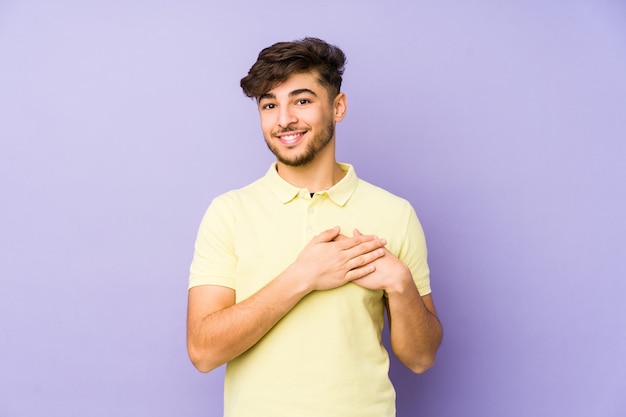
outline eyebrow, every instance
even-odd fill
[[[310,94],[315,97],[317,97],[317,94],[313,91],[309,89],[305,88],[301,88],[303,89],[298,89],[294,90],[289,93],[289,97],[292,97],[297,96],[303,94]],[[259,96],[258,101],[262,101],[264,99],[276,99],[276,98],[275,94],[271,93],[266,93]]]

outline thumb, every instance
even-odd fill
[[[332,241],[338,236],[340,232],[340,226],[336,226],[331,229],[326,230],[319,234],[316,238],[319,241],[324,242],[328,242]]]

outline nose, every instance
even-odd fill
[[[286,128],[297,121],[295,114],[292,109],[288,106],[282,106],[279,108],[278,123],[281,128]]]

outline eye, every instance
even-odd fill
[[[274,109],[276,107],[275,104],[271,103],[267,103],[269,104],[266,104],[261,107],[263,110],[267,110]]]
[[[301,105],[309,104],[310,102],[310,100],[302,98],[303,99],[298,99],[296,102],[296,104]]]

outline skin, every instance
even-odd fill
[[[386,243],[384,239],[355,230],[352,237],[344,236],[337,226],[314,237],[289,267],[255,294],[239,303],[235,303],[235,291],[229,288],[216,286],[201,286],[190,288],[188,296],[187,336],[188,353],[195,367],[202,372],[207,372],[233,359],[250,348],[257,342],[306,295],[313,291],[336,288],[351,282],[366,288],[386,290],[392,350],[402,363],[415,372],[420,373],[431,367],[442,338],[442,329],[437,317],[431,294],[420,296],[407,266],[384,247]],[[345,176],[335,160],[335,125],[344,119],[347,107],[346,96],[342,93],[331,99],[327,90],[318,82],[316,72],[293,75],[257,100],[262,130],[266,143],[277,159],[277,169],[280,176],[291,184],[314,192],[330,188]]]

